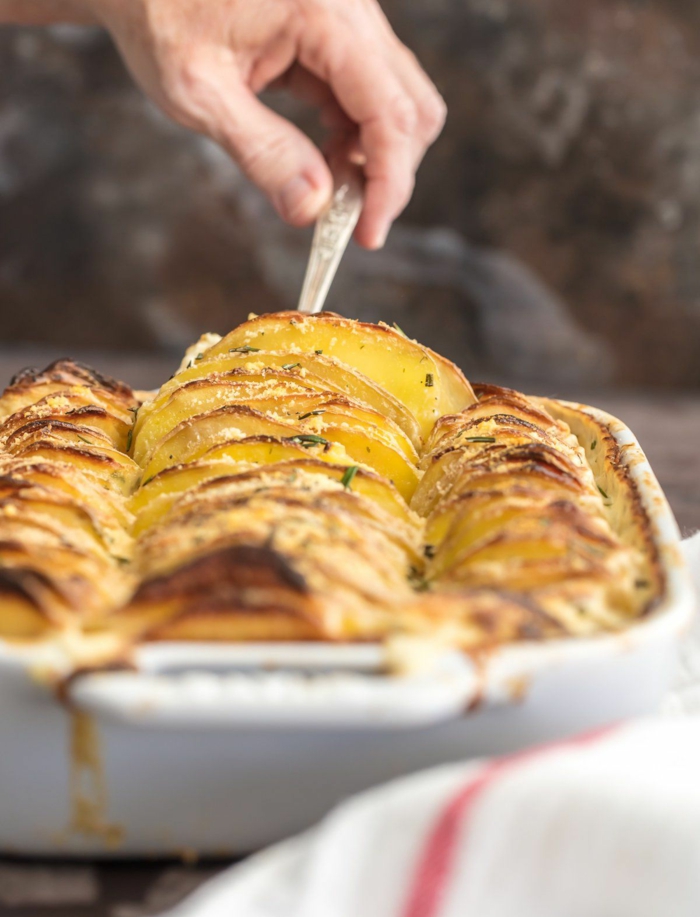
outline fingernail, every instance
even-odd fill
[[[323,194],[303,175],[297,175],[286,183],[280,190],[277,201],[277,207],[283,217],[290,222],[308,222],[316,216],[323,202]]]
[[[375,249],[379,249],[383,247],[386,241],[391,226],[390,222],[379,227],[375,233],[372,247]]]

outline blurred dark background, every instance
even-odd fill
[[[423,164],[413,201],[380,254],[351,251],[327,303],[350,316],[388,320],[458,361],[468,374],[552,389],[608,384],[660,389],[699,387],[700,371],[700,7],[691,0],[578,0],[385,0],[384,6],[398,33],[417,53],[450,105],[446,130]],[[108,38],[96,29],[0,30],[0,348],[20,362],[25,352],[81,353],[103,350],[149,354],[149,385],[202,330],[226,331],[249,313],[295,306],[308,249],[309,233],[285,228],[217,147],[168,123],[134,88]],[[274,103],[311,128],[309,114],[284,101]]]
[[[423,162],[413,200],[380,254],[350,248],[329,297],[328,306],[353,317],[387,320],[457,361],[471,378],[497,381],[533,391],[593,401],[622,416],[640,436],[686,532],[700,526],[700,30],[700,6],[692,0],[577,0],[384,0],[384,7],[400,36],[415,51],[449,103],[447,129]],[[106,35],[100,30],[0,28],[0,374],[3,384],[15,369],[71,354],[140,387],[155,387],[171,374],[184,348],[205,330],[225,332],[252,312],[296,307],[311,233],[287,228],[216,146],[169,123],[136,89]],[[312,114],[280,96],[270,102],[315,134]]]

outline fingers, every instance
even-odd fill
[[[313,221],[331,196],[332,190],[332,177],[321,152],[305,135],[288,121],[270,110],[242,85],[237,94],[232,94],[230,115],[225,127],[224,141],[227,148],[249,178],[265,192],[283,219],[293,225],[302,226]]]
[[[332,177],[321,152],[299,129],[264,105],[242,81],[237,69],[229,67],[211,68],[211,61],[204,67],[190,68],[185,86],[170,87],[170,97],[185,115],[178,118],[214,138],[227,150],[243,171],[269,198],[283,219],[295,226],[303,226],[313,221],[332,194]]]
[[[354,236],[359,244],[372,249],[382,247],[392,222],[408,203],[413,190],[416,169],[425,151],[440,131],[444,118],[444,106],[436,91],[415,60],[388,30],[377,40],[376,22],[372,19],[366,36],[358,35],[333,23],[312,36],[305,34],[299,54],[301,63],[329,85],[342,108],[358,126],[361,146],[366,159],[365,171],[367,179],[365,206]],[[366,37],[363,53],[357,54],[358,38]]]
[[[396,40],[394,54],[396,71],[407,93],[415,100],[418,120],[416,168],[420,162],[427,149],[439,136],[444,126],[447,112],[444,100],[411,51]]]
[[[286,90],[302,101],[315,107],[319,111],[321,125],[334,131],[350,131],[355,129],[355,125],[342,109],[329,86],[298,64],[295,64],[279,78],[269,85],[270,90]]]

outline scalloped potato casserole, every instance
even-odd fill
[[[398,635],[427,636],[472,652],[504,642],[579,636],[619,630],[651,609],[663,586],[647,520],[611,434],[583,408],[488,385],[472,387],[455,365],[387,325],[369,325],[326,313],[314,317],[288,312],[253,317],[224,337],[208,335],[190,349],[179,371],[156,392],[141,397],[127,386],[69,360],[58,361],[42,372],[28,370],[15,377],[0,399],[0,637],[10,640],[65,639],[89,641],[111,636],[122,647],[153,640],[243,641],[381,641]]]

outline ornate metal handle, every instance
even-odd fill
[[[335,189],[329,205],[317,220],[308,264],[298,308],[300,312],[315,314],[322,310],[329,289],[340,261],[359,218],[363,203],[364,176],[360,167],[347,163],[335,171]]]

